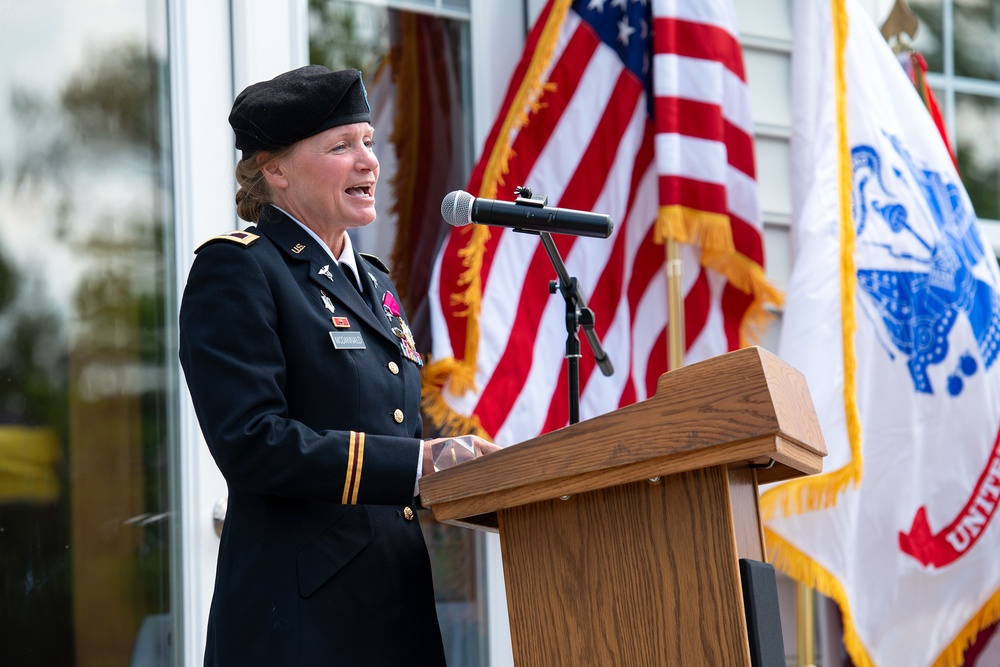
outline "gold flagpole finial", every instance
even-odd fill
[[[919,27],[919,21],[905,0],[897,0],[881,28],[881,33],[889,45],[898,53],[912,48],[912,43]]]

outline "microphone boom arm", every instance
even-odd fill
[[[579,423],[579,360],[581,356],[578,331],[582,327],[597,364],[604,376],[611,376],[614,372],[613,365],[594,330],[595,318],[594,313],[587,305],[576,278],[570,276],[550,233],[546,231],[538,232],[558,279],[549,283],[549,293],[560,292],[565,300],[567,337],[566,344],[566,356],[568,368],[569,408],[569,424]],[[515,189],[517,196],[515,204],[529,206],[545,206],[547,198],[542,195],[533,195],[529,189],[522,186]]]

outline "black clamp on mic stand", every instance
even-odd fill
[[[581,347],[578,332],[582,328],[594,355],[595,360],[603,375],[610,376],[614,373],[613,365],[594,330],[595,318],[594,313],[587,305],[579,286],[577,278],[571,277],[549,232],[528,232],[524,230],[516,230],[528,233],[538,233],[559,279],[548,282],[550,294],[561,293],[565,302],[565,319],[567,332],[566,351],[569,397],[569,424],[579,423],[579,402],[580,398],[579,375],[579,360],[581,356]],[[520,186],[515,189],[517,205],[544,207],[547,203],[547,197],[543,195],[534,195],[528,187]]]

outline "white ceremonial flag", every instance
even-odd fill
[[[996,518],[1000,489],[1000,362],[1000,271],[940,134],[893,54],[857,1],[795,0],[794,12],[793,87],[794,261],[783,324],[780,355],[806,375],[830,454],[820,475],[780,484],[765,491],[761,500],[768,551],[777,568],[837,601],[843,613],[845,644],[856,666],[905,667],[961,665],[965,647],[1000,615],[1000,522]]]

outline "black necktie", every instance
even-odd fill
[[[339,265],[341,269],[348,281],[357,291],[363,295],[363,292],[354,272],[350,266],[342,262]]]
[[[339,265],[347,280],[359,293],[366,304],[371,308],[371,304],[367,295],[356,278],[354,271],[350,266],[342,262]]]

